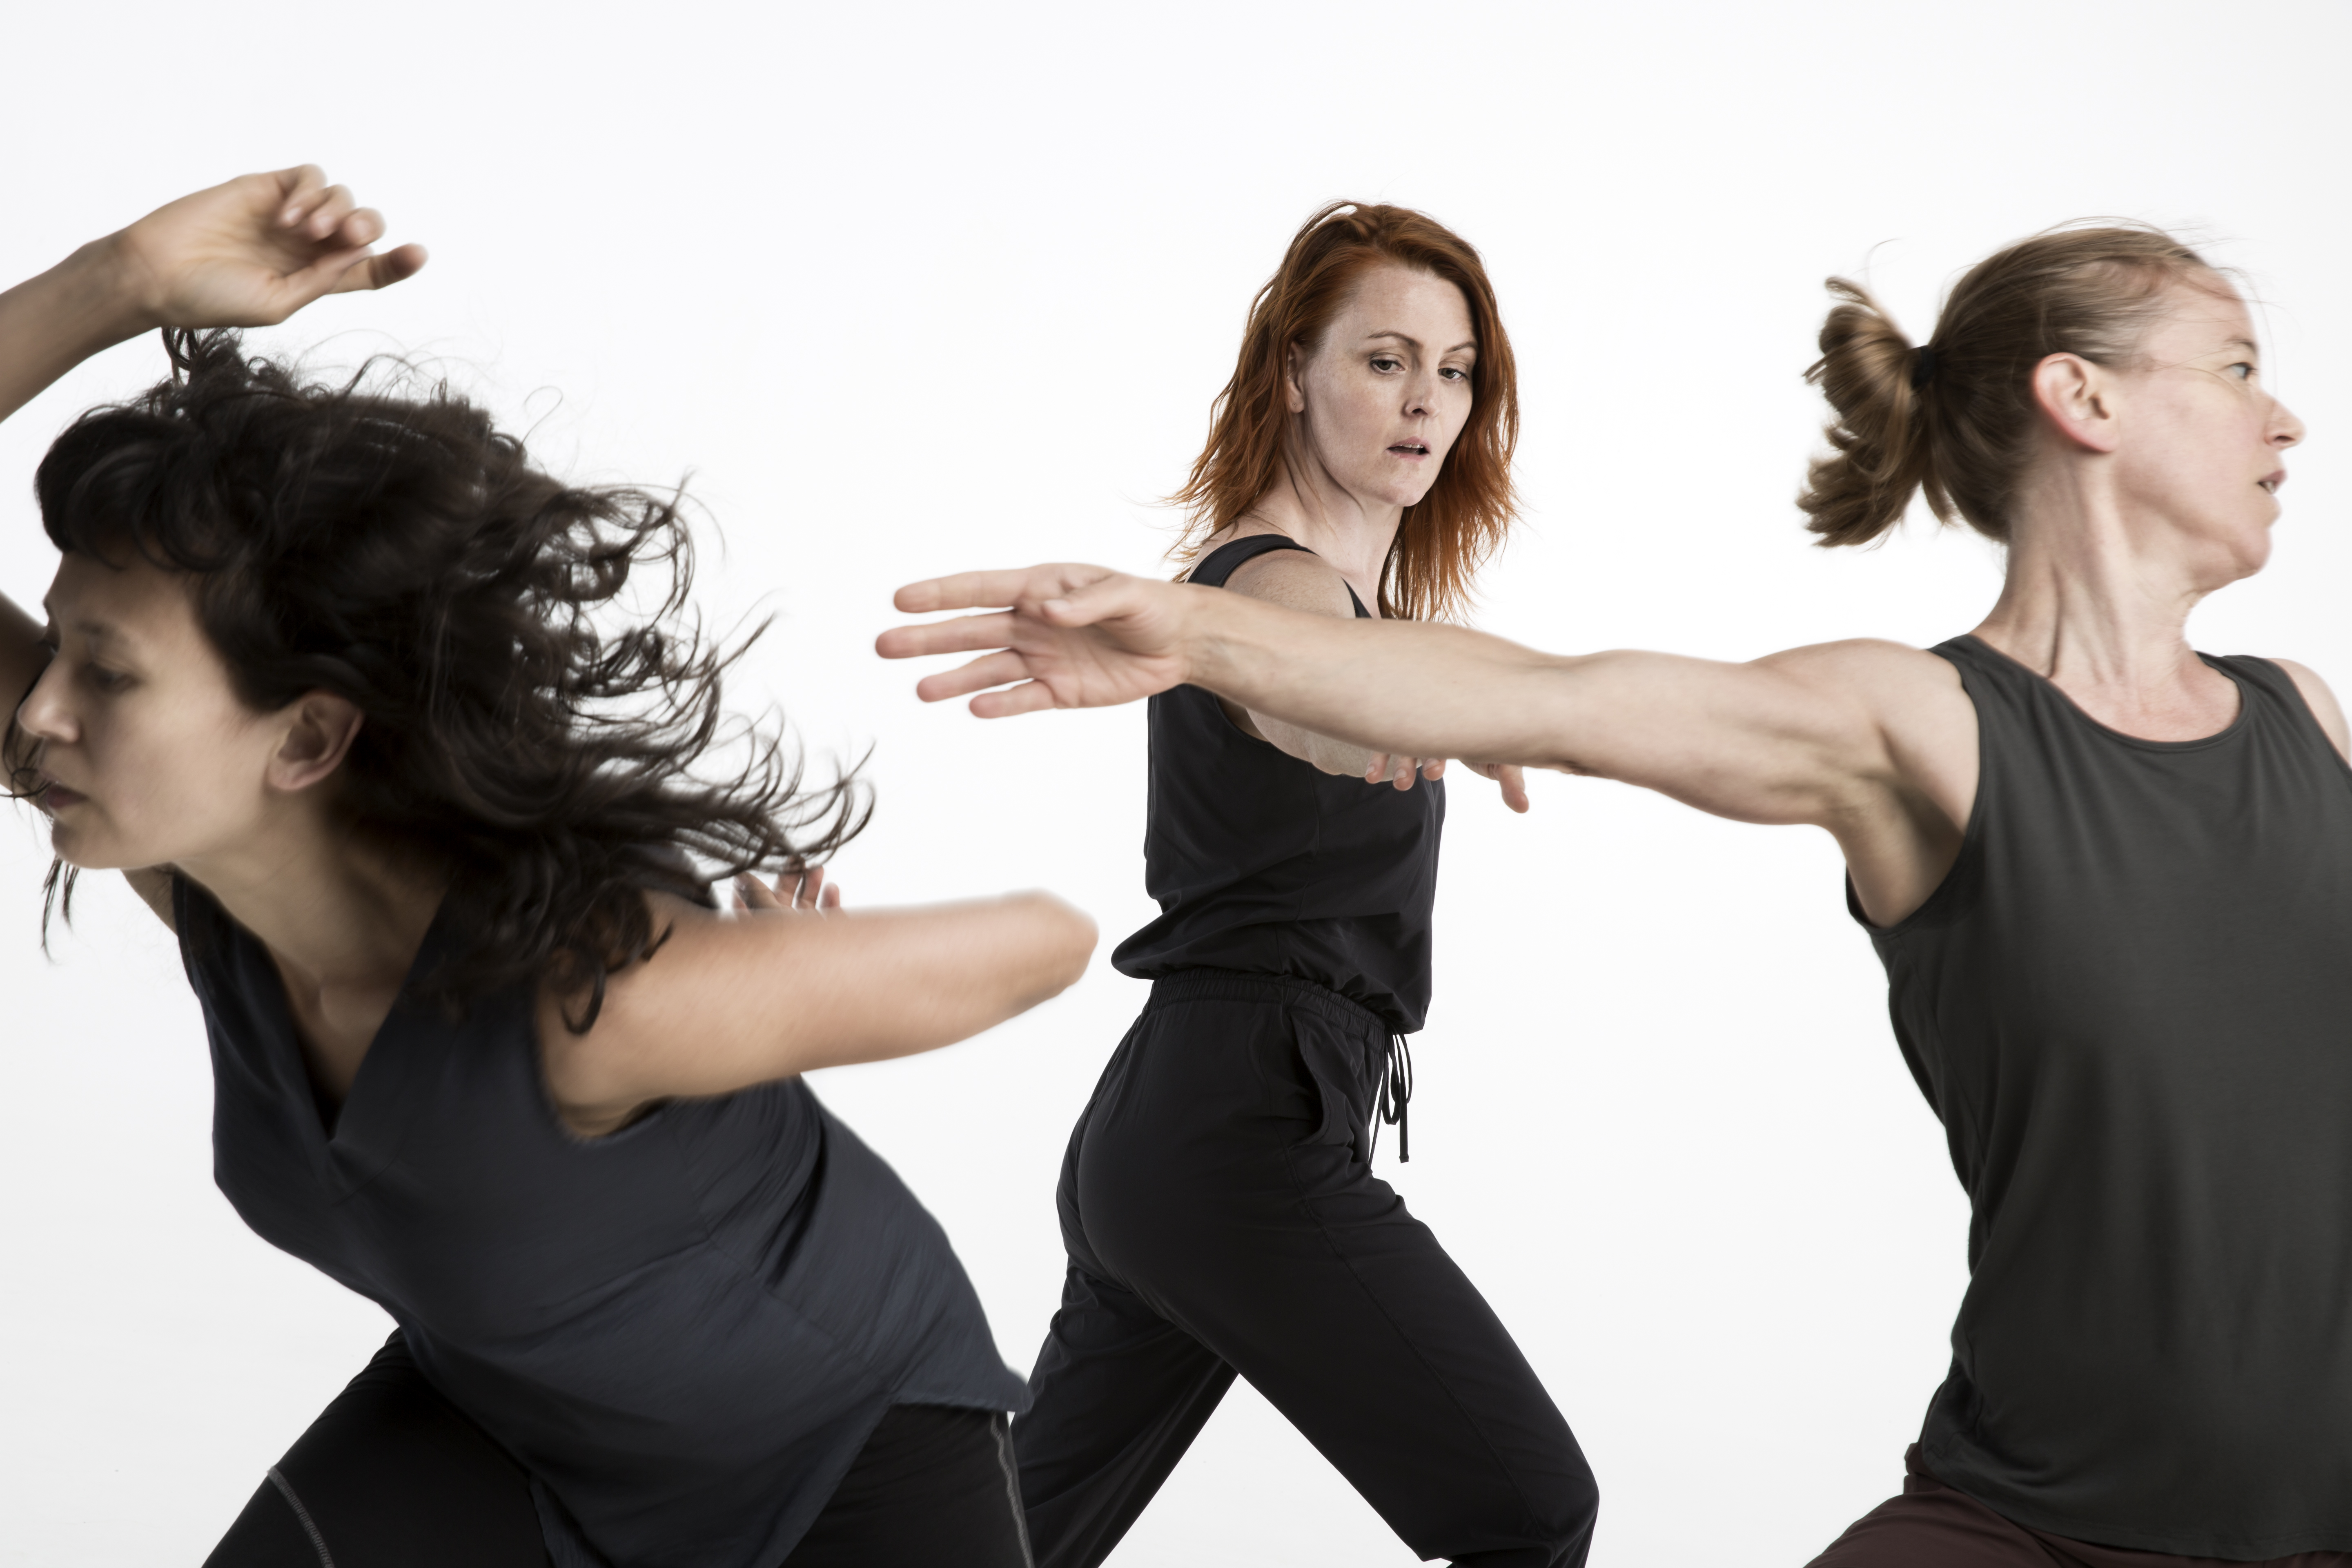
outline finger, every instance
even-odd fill
[[[1530,801],[1526,790],[1524,769],[1518,765],[1504,764],[1496,768],[1493,774],[1500,786],[1505,804],[1515,813],[1524,814],[1529,810]]]
[[[301,232],[313,239],[323,240],[330,237],[357,207],[356,200],[346,186],[333,185],[321,194],[302,222]]]
[[[1364,777],[1367,784],[1377,784],[1384,781],[1389,773],[1389,757],[1387,753],[1372,753],[1368,760]]]
[[[1433,782],[1442,779],[1447,768],[1447,759],[1440,758],[1423,764],[1422,772],[1424,778]]]
[[[1060,594],[1067,585],[1056,576],[1057,567],[1043,566],[1029,568],[964,573],[908,584],[897,591],[892,603],[901,612],[919,614],[955,609],[996,608],[1011,605],[1031,595],[1030,589],[1043,590],[1045,597]]]
[[[383,236],[387,226],[380,212],[372,208],[352,208],[348,206],[338,215],[324,207],[311,220],[310,226],[319,238],[331,241],[339,247],[362,247],[373,245]],[[321,229],[318,226],[330,216],[336,217],[333,226]]]
[[[876,646],[878,656],[890,658],[927,657],[939,654],[1004,648],[1014,640],[1018,622],[1011,612],[999,613],[892,628],[878,636]]]
[[[277,181],[278,207],[277,220],[280,226],[290,228],[298,226],[326,186],[324,171],[316,164],[303,164],[266,177]]]
[[[1393,787],[1400,791],[1410,790],[1418,775],[1418,759],[1410,757],[1397,758],[1397,764],[1391,780]]]
[[[824,889],[820,909],[824,910],[838,910],[842,905],[842,892],[839,884],[827,884]]]
[[[739,899],[744,907],[752,910],[776,910],[783,907],[776,893],[756,875],[746,873],[736,878],[735,888]]]
[[[803,872],[795,889],[792,906],[796,910],[810,910],[818,907],[824,886],[824,870],[821,866],[809,868]]]
[[[968,708],[975,716],[987,719],[1014,716],[1024,713],[1051,709],[1056,706],[1051,690],[1041,682],[1031,679],[1004,690],[984,692],[971,700]]]
[[[1062,568],[1066,573],[1097,574],[1077,585],[1067,586],[1056,596],[1023,599],[1023,605],[1051,625],[1076,629],[1143,608],[1143,595],[1172,586],[1135,578],[1095,567]]]
[[[1032,674],[1024,658],[1017,652],[1003,650],[970,662],[953,670],[936,673],[919,681],[916,689],[919,698],[927,702],[942,700],[1025,679]]]
[[[429,256],[423,246],[409,243],[382,255],[357,254],[335,278],[327,292],[338,292],[376,289],[390,286],[421,270]]]

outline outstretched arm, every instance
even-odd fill
[[[1975,720],[1950,665],[1917,651],[1885,643],[1826,644],[1739,665],[1633,651],[1570,657],[1545,654],[1486,635],[1440,625],[1336,621],[1215,591],[1145,581],[1093,567],[1051,566],[939,579],[901,590],[898,607],[912,612],[1009,605],[1003,612],[887,632],[877,647],[887,658],[983,651],[962,668],[925,678],[917,689],[929,701],[975,692],[971,708],[982,717],[1124,701],[1180,683],[1198,684],[1244,706],[1378,752],[1531,765],[1603,776],[1655,789],[1714,814],[1748,822],[1818,824],[1837,836],[1874,918],[1897,918],[1941,876],[1969,814],[1975,784]]]
[[[329,185],[320,169],[309,166],[247,176],[176,200],[117,233],[86,244],[54,268],[0,294],[0,418],[7,417],[87,357],[152,329],[273,325],[326,293],[383,287],[411,275],[425,263],[424,249],[412,244],[378,256],[371,249],[385,227],[379,215],[358,206],[348,189]],[[0,597],[0,695],[12,702],[29,687],[44,663],[37,623],[14,604]]]
[[[806,879],[787,905],[750,884],[744,906],[727,916],[666,900],[657,914],[671,933],[654,956],[611,977],[602,1014],[584,1035],[571,1034],[562,1010],[574,1000],[550,991],[541,1004],[541,1037],[550,1088],[568,1123],[585,1136],[614,1131],[655,1100],[720,1094],[823,1068],[911,1055],[961,1041],[1045,1001],[1079,979],[1095,943],[1095,925],[1085,914],[1046,893],[1023,893],[992,900],[851,913],[823,899]]]

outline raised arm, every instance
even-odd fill
[[[426,258],[414,244],[377,256],[371,248],[384,231],[379,214],[358,207],[350,192],[308,165],[274,174],[248,175],[178,199],[117,233],[86,244],[53,268],[0,294],[0,419],[8,416],[86,358],[151,329],[274,325],[325,293],[383,287],[415,273]],[[0,695],[12,704],[30,687],[45,661],[37,621],[6,598],[0,598]]]
[[[907,1056],[956,1043],[1057,994],[1082,975],[1097,935],[1093,921],[1055,897],[1035,892],[959,903],[856,912],[817,908],[805,888],[789,909],[766,899],[726,915],[668,900],[660,912],[671,933],[653,957],[612,977],[601,1014],[586,1034],[572,1034],[562,1018],[572,1000],[551,991],[541,1003],[540,1032],[551,1089],[568,1123],[586,1136],[610,1131],[655,1100],[720,1094],[822,1068]]]
[[[1975,717],[1949,664],[1885,642],[1824,645],[1738,665],[1638,652],[1555,657],[1469,630],[1435,625],[1335,621],[1234,595],[1124,576],[1097,568],[1059,566],[934,580],[900,591],[898,608],[915,612],[1004,605],[1009,611],[887,632],[877,647],[887,658],[990,649],[962,668],[929,677],[917,689],[929,701],[973,692],[972,711],[988,718],[1053,706],[1102,706],[1188,681],[1257,710],[1375,751],[1517,763],[1612,778],[1658,790],[1716,815],[1750,822],[1817,824],[1837,836],[1872,915],[1885,921],[1908,912],[1948,868],[1974,796]]]

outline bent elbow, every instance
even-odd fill
[[[1066,990],[1084,975],[1097,941],[1097,925],[1088,914],[1054,894],[1039,890],[1013,896],[1031,926],[1028,998],[1023,1005],[1033,1005]]]
[[[1050,994],[1058,994],[1084,976],[1098,940],[1098,926],[1089,914],[1060,899],[1049,894],[1042,896],[1048,901],[1054,921],[1053,963],[1050,967]]]

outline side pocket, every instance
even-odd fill
[[[1313,1013],[1293,1009],[1287,1014],[1301,1069],[1319,1096],[1323,1116],[1311,1142],[1349,1148],[1357,1160],[1369,1160],[1371,1149],[1370,1110],[1377,1086],[1376,1056],[1365,1039],[1339,1030]]]

